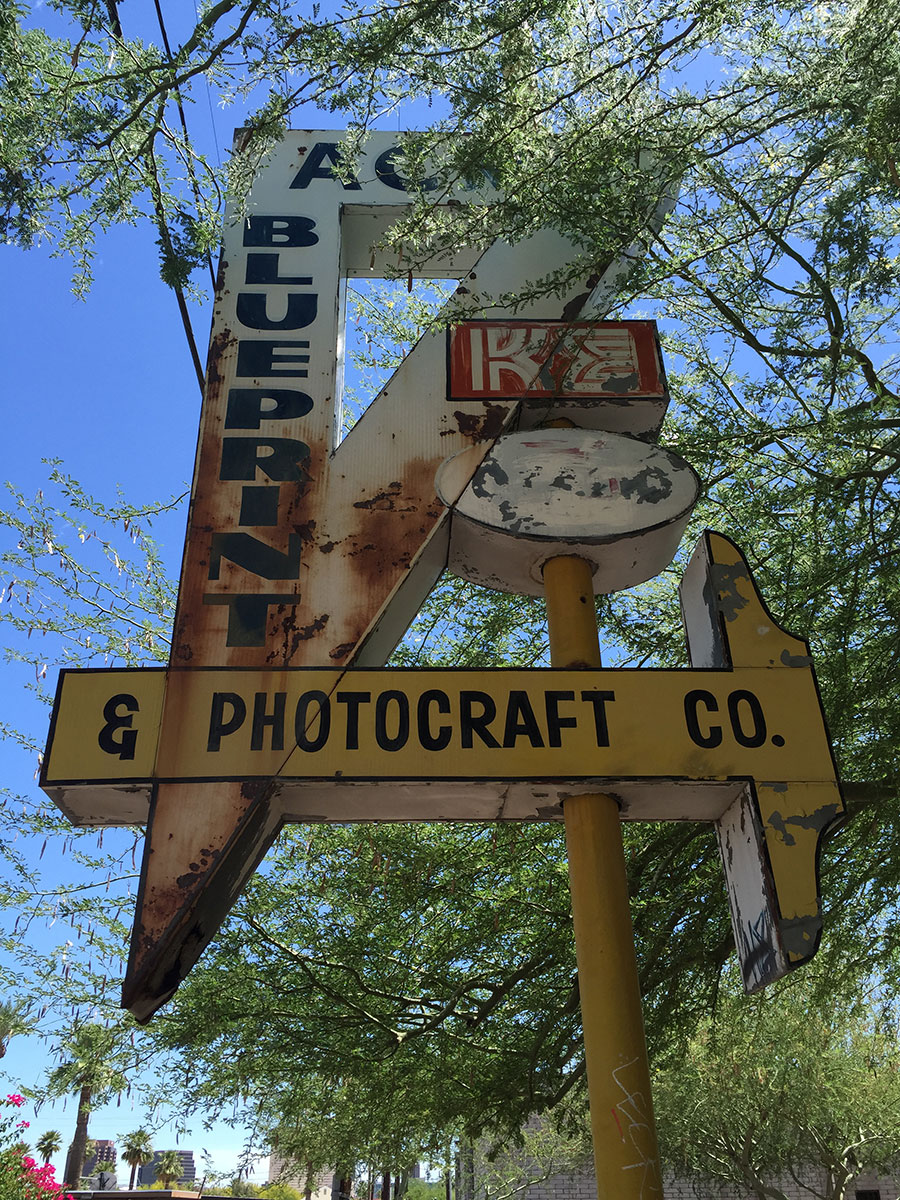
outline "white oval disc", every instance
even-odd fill
[[[657,574],[671,561],[699,492],[699,481],[691,466],[668,450],[624,435],[580,429],[541,429],[501,436],[472,475],[472,451],[464,451],[443,463],[436,477],[438,496],[454,510],[449,566],[453,572],[488,586],[528,594],[543,594],[541,568],[546,560],[559,554],[575,554],[592,562],[596,594],[622,590]]]

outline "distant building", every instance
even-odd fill
[[[152,1161],[138,1168],[137,1184],[142,1187],[148,1187],[155,1183],[157,1178],[157,1167],[163,1151],[155,1151]],[[192,1183],[196,1178],[196,1169],[193,1158],[193,1152],[189,1150],[176,1150],[181,1163],[181,1171],[177,1183]]]
[[[582,1173],[569,1173],[551,1176],[520,1191],[521,1200],[596,1200],[597,1192],[596,1180],[593,1172],[586,1170]],[[739,1188],[726,1185],[708,1185],[696,1180],[674,1179],[670,1177],[664,1180],[663,1192],[666,1200],[752,1200],[751,1193]],[[898,1195],[898,1180],[877,1177],[866,1173],[852,1182],[845,1193],[847,1200],[894,1200]],[[804,1176],[804,1183],[785,1177],[774,1182],[786,1200],[809,1200],[810,1196],[825,1195],[825,1172],[812,1166]]]
[[[282,1182],[294,1188],[303,1195],[306,1188],[306,1177],[301,1165],[291,1160],[283,1158],[273,1151],[269,1159],[268,1182]],[[323,1170],[316,1175],[313,1181],[311,1200],[333,1200],[339,1186],[339,1182],[331,1170]]]
[[[582,1169],[551,1175],[517,1189],[519,1200],[597,1200],[597,1178],[588,1163]],[[695,1179],[674,1178],[670,1176],[663,1179],[662,1195],[668,1200],[752,1200],[751,1193],[737,1186],[711,1184]],[[462,1143],[456,1164],[456,1200],[473,1200],[485,1190],[481,1185],[484,1144],[473,1149],[471,1143]],[[826,1196],[828,1184],[825,1170],[814,1165],[800,1171],[802,1182],[798,1176],[773,1180],[773,1185],[786,1200],[809,1200],[810,1196]],[[896,1200],[900,1195],[900,1178],[880,1177],[866,1172],[850,1181],[844,1194],[847,1200]],[[521,1152],[511,1151],[508,1161],[512,1167],[518,1161],[523,1171],[523,1180],[530,1167]],[[526,1125],[527,1129],[540,1128],[540,1118],[531,1117]]]
[[[100,1139],[94,1142],[95,1149],[91,1155],[85,1158],[82,1174],[85,1177],[95,1175],[98,1164],[105,1163],[117,1164],[117,1154],[114,1142],[110,1140]]]
[[[115,1145],[113,1141],[101,1139],[94,1142],[95,1150],[85,1158],[81,1172],[81,1178],[88,1178],[95,1175],[97,1164],[105,1162],[115,1164],[117,1160]],[[68,1179],[71,1162],[72,1150],[71,1145],[67,1153],[64,1173],[62,1178]]]

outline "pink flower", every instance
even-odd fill
[[[30,1122],[23,1120],[17,1123],[16,1128],[23,1129],[21,1128],[26,1128],[30,1127]]]
[[[21,1107],[26,1102],[23,1096],[19,1094],[9,1094],[7,1097],[7,1102],[17,1107]]]

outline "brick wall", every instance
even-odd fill
[[[539,1184],[533,1185],[523,1193],[524,1200],[597,1200],[596,1182],[592,1174],[563,1174],[553,1176]]]
[[[596,1183],[592,1174],[559,1174],[528,1188],[521,1195],[521,1200],[597,1200]],[[664,1200],[752,1200],[752,1194],[728,1188],[721,1190],[689,1181],[668,1179],[664,1183]],[[853,1182],[847,1190],[847,1200],[855,1200],[856,1189],[871,1189],[880,1191],[880,1200],[898,1200],[900,1196],[900,1180],[890,1180],[865,1174]],[[822,1175],[811,1171],[807,1181],[818,1190],[811,1192],[790,1180],[783,1180],[778,1183],[788,1200],[815,1200],[816,1195],[822,1195]]]

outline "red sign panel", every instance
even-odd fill
[[[449,379],[448,396],[450,400],[535,397],[620,398],[667,398],[655,321],[605,322],[582,322],[491,320],[460,323],[449,330]]]

